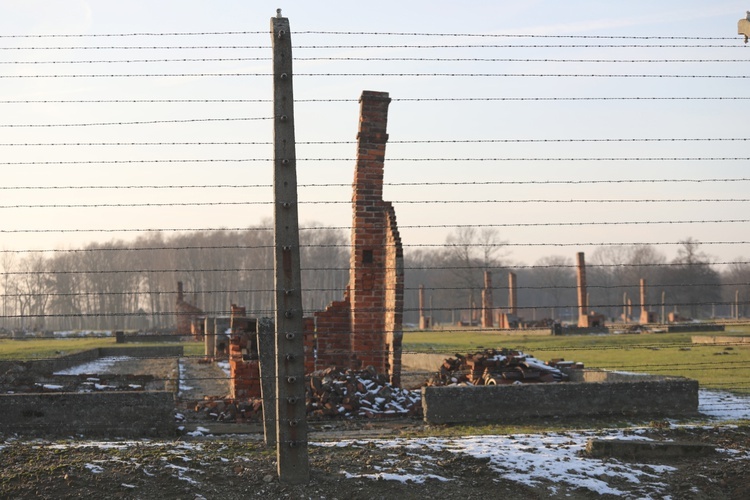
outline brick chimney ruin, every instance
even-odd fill
[[[605,316],[588,311],[588,301],[585,259],[583,252],[577,253],[577,287],[578,309],[578,328],[603,328],[605,325]]]
[[[645,278],[641,278],[639,283],[640,301],[640,323],[645,324],[656,323],[657,321],[655,312],[649,311],[648,307],[647,296],[647,283]]]
[[[390,99],[386,92],[365,91],[361,94],[357,157],[353,182],[351,247],[349,284],[343,301],[335,301],[324,311],[316,313],[317,366],[346,366],[353,369],[361,369],[371,366],[378,372],[387,375],[394,386],[400,384],[403,304],[403,251],[394,208],[391,203],[383,200],[383,185],[387,116]]]
[[[484,328],[492,328],[494,325],[494,320],[493,316],[494,312],[494,307],[492,283],[492,273],[489,271],[484,271],[484,286],[482,290],[481,326]]]

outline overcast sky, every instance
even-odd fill
[[[358,114],[357,99],[364,89],[391,93],[385,198],[394,202],[406,249],[443,243],[450,228],[427,226],[497,225],[513,262],[532,264],[541,256],[592,252],[598,243],[655,243],[671,259],[679,240],[691,237],[705,243],[703,250],[721,261],[750,256],[747,240],[750,190],[748,152],[750,48],[737,33],[737,23],[750,5],[739,1],[532,1],[431,1],[331,2],[0,0],[0,148],[3,178],[0,248],[10,250],[70,248],[92,241],[135,238],[139,230],[250,227],[271,216],[272,148],[269,20],[281,6],[293,30],[295,113],[301,222],[347,227]]]

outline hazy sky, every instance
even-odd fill
[[[703,250],[722,261],[750,255],[747,241],[750,189],[749,148],[750,48],[737,33],[737,23],[750,5],[739,1],[541,1],[431,1],[331,2],[0,0],[0,112],[2,187],[0,248],[11,250],[71,248],[92,240],[133,239],[141,229],[245,228],[271,216],[272,148],[269,20],[281,6],[293,29],[298,171],[301,222],[348,226],[359,97],[363,90],[386,91],[391,95],[385,198],[394,202],[406,248],[443,243],[450,228],[427,226],[497,225],[514,261],[532,265],[540,256],[592,251],[597,243],[656,243],[671,259],[676,242],[689,236],[706,243]]]

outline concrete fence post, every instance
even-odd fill
[[[276,17],[270,19],[273,53],[274,123],[274,239],[276,354],[276,414],[277,468],[280,481],[287,484],[303,484],[309,481],[309,470],[304,374],[304,323],[302,306],[296,168],[292,74],[292,48],[289,19],[282,17],[279,8]]]

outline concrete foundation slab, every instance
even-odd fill
[[[716,453],[716,448],[709,445],[698,443],[664,442],[640,440],[624,440],[590,439],[586,447],[586,455],[593,457],[612,457],[628,459],[661,459],[668,458],[677,459],[681,458],[704,457]]]

